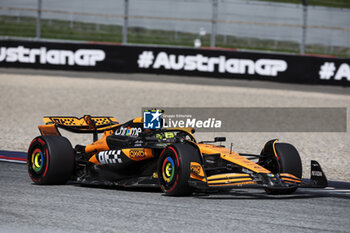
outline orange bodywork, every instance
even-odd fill
[[[44,125],[38,126],[39,129],[41,133],[41,135],[46,136],[52,135],[56,135],[58,136],[60,135],[57,129],[56,125],[52,124],[48,125]]]
[[[102,164],[97,160],[96,155],[95,153],[89,160],[89,162],[100,165]]]
[[[108,150],[110,149],[108,145],[107,146],[106,136],[107,138],[106,134],[103,134],[102,138],[96,141],[91,144],[87,145],[85,149],[85,152],[89,153],[90,152],[98,152]]]
[[[260,166],[246,158],[242,156],[241,156],[237,153],[233,152],[226,148],[214,145],[204,144],[198,144],[199,147],[202,155],[205,154],[215,154],[220,153],[220,157],[223,159],[241,166],[257,173],[271,173],[270,171]]]
[[[202,156],[217,154],[221,159],[226,160],[249,170],[256,173],[261,173],[270,174],[270,171],[260,166],[254,162],[242,156],[237,153],[233,152],[226,148],[215,145],[207,144],[197,144],[201,152]],[[208,177],[204,177],[204,179],[196,175],[196,172],[193,172],[191,166],[191,178],[205,182],[209,187],[230,186],[238,186],[251,185],[258,184],[254,180],[249,174],[239,173],[232,173],[212,175]],[[303,183],[300,179],[291,174],[285,173],[281,173],[280,176],[283,181],[287,183]],[[195,165],[203,169],[199,163]],[[198,172],[199,168],[196,168]]]
[[[302,183],[302,181],[300,179],[293,175],[288,173],[281,173],[280,176],[283,181],[285,181],[293,183]]]
[[[144,148],[131,148],[129,149],[122,149],[122,151],[126,156],[132,160],[137,161],[145,160],[146,159],[153,158],[154,156],[152,152],[152,149]]]
[[[202,167],[199,163],[195,162],[191,162],[190,165],[190,169],[191,173],[190,176],[191,178],[205,182],[207,181],[205,175],[204,171]]]
[[[246,181],[248,182],[243,182],[233,183],[229,182],[222,184],[223,183],[219,184],[208,184],[209,187],[222,186],[237,186],[248,185],[252,185],[257,183],[253,181]]]
[[[143,117],[137,117],[139,118],[135,118],[133,121],[133,123],[143,123]]]
[[[97,159],[96,155],[98,152],[110,150],[110,149],[107,143],[107,136],[111,135],[114,131],[105,131],[105,132],[101,138],[95,142],[86,146],[85,148],[85,152],[89,153],[90,152],[96,152],[96,154],[92,156],[89,160],[91,162],[96,164],[100,164]],[[152,150],[153,149],[145,148],[129,148],[125,149],[120,150],[129,158],[134,161],[139,161],[151,158],[155,157],[154,156]]]
[[[208,186],[218,186],[237,185],[250,184],[256,184],[250,176],[249,174],[235,173],[226,173],[228,174],[223,174],[213,175],[209,177],[208,178]]]
[[[252,185],[257,184],[249,174],[235,173],[231,173],[214,175],[207,177],[202,172],[202,177],[198,175],[199,171],[203,171],[203,167],[199,163],[195,163],[191,162],[191,173],[190,177],[194,179],[206,182],[209,187],[222,186],[233,186]],[[259,173],[271,173],[270,171],[262,167],[242,156],[237,153],[233,152],[226,148],[215,145],[207,144],[198,144],[200,151],[202,156],[213,154],[219,154],[221,159],[226,160],[233,163],[243,167],[254,172]]]

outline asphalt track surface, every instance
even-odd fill
[[[238,190],[225,193],[206,195],[196,194],[189,197],[169,197],[162,195],[158,189],[145,188],[87,187],[71,184],[60,186],[42,186],[34,185],[27,174],[26,165],[3,162],[0,162],[0,185],[1,189],[0,210],[0,232],[128,232],[350,232],[350,189],[345,193],[328,190],[315,191],[303,189],[292,195],[282,196],[270,196],[260,189]]]
[[[349,188],[320,190],[300,189],[294,195],[280,196],[270,196],[260,189],[234,190],[228,193],[216,193],[209,195],[198,194],[188,197],[165,197],[158,189],[142,188],[133,189],[102,187],[85,187],[73,184],[61,186],[42,186],[34,185],[28,176],[26,165],[4,162],[0,162],[0,232],[193,232],[350,232],[350,199]],[[336,87],[316,87],[267,83],[165,76],[62,72],[0,69],[1,110],[0,115],[0,150],[10,150],[25,151],[31,139],[39,134],[35,126],[41,123],[40,116],[54,114],[66,114],[81,115],[85,113],[115,115],[122,122],[140,113],[141,106],[150,105],[161,106],[168,102],[175,106],[278,106],[317,106],[332,106],[349,107],[349,89]],[[349,181],[349,132],[345,133],[323,133],[281,134],[282,140],[295,144],[301,153],[305,168],[310,159],[318,159],[330,180]],[[235,133],[227,135],[229,140],[233,140],[238,151],[257,152],[254,148],[266,141],[266,137],[274,138],[276,134],[262,133]],[[200,135],[200,141],[209,135]]]

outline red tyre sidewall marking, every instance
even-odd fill
[[[161,184],[163,183],[160,182],[160,178],[159,180],[159,185],[161,186],[162,190],[165,190],[165,186]],[[159,158],[161,158],[161,157],[166,149],[165,147],[160,154]],[[163,170],[160,171],[163,172]],[[161,164],[161,166],[162,166],[162,165]]]
[[[31,157],[32,156],[28,156],[28,155],[32,154],[30,152],[32,144],[36,142],[37,140],[38,142],[38,138],[35,138],[31,143],[28,150],[27,154],[27,165],[31,164],[28,162],[29,159],[30,161]],[[40,179],[36,179],[29,173],[31,172],[28,172],[31,179],[35,182],[40,182],[41,179],[39,178]],[[43,142],[42,140],[39,141]]]
[[[29,172],[29,175],[34,182],[40,182],[40,177],[39,179],[35,179]]]
[[[38,140],[44,147],[45,143],[42,139],[38,138]]]
[[[49,159],[48,149],[46,147],[46,157],[47,161],[46,162],[46,167],[43,175],[45,178],[47,170],[48,169]]]
[[[172,187],[172,188],[167,191],[169,192],[174,191],[172,190],[176,187],[178,180],[179,176],[177,175],[176,179],[173,186]]]
[[[174,152],[177,162],[178,168],[179,170],[179,159],[178,155],[176,151],[173,147],[167,147],[170,149]],[[168,191],[169,192],[173,191],[173,189],[177,186],[178,178],[179,180],[179,176],[177,173],[176,179],[173,185]]]
[[[161,157],[166,149],[165,147],[160,154],[160,158]]]
[[[279,157],[277,153],[277,150],[275,154],[278,162],[279,169],[281,172],[281,166]]]
[[[170,149],[174,152],[177,162],[178,168],[179,166],[179,160],[178,155],[175,149],[171,147],[167,147]],[[178,180],[179,176],[177,173],[176,179],[171,189],[170,189],[166,192],[170,192],[176,187]],[[164,152],[167,148],[164,148],[160,155],[160,157],[162,156]]]
[[[38,179],[36,179],[29,173],[30,178],[35,182],[40,182],[40,178]]]
[[[277,152],[277,150],[275,154],[278,161],[280,160],[278,155]]]
[[[162,168],[162,174],[165,170],[163,169],[165,169],[165,165],[167,161],[167,158],[166,158],[163,163]]]
[[[27,154],[29,155],[30,150],[33,143],[37,141],[37,139],[34,139],[31,143],[28,149],[28,150]]]
[[[275,144],[277,140],[273,143],[273,150],[276,158],[277,158],[279,169],[281,172],[281,167],[280,160],[279,156],[278,156]]]
[[[37,141],[37,138],[35,138],[31,143],[28,149],[27,156],[27,164],[29,164],[28,161],[29,159],[30,161],[31,157],[30,155],[32,154],[30,150],[31,150],[32,144]]]
[[[174,152],[175,156],[176,156],[177,162],[178,168],[179,166],[179,160],[178,155],[175,149],[171,147],[167,147],[170,149]]]

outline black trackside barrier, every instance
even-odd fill
[[[194,49],[190,48],[120,45],[89,43],[76,43],[16,40],[0,40],[0,67],[11,67],[66,70],[89,71],[97,71],[131,73],[146,73],[197,76],[234,79],[263,80],[288,83],[315,84],[350,86],[350,59],[343,59],[323,57],[278,54],[207,49]]]

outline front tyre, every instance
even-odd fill
[[[273,173],[288,173],[293,175],[301,179],[302,177],[302,163],[299,154],[297,150],[293,145],[286,143],[278,143],[270,141],[265,146],[261,154],[264,156],[258,163],[269,170]],[[281,195],[286,194],[290,194],[296,191],[298,187],[290,187],[292,188],[280,189],[266,189],[267,194],[276,194]]]
[[[64,137],[58,136],[41,136],[34,138],[28,149],[27,160],[28,172],[31,179],[37,184],[43,185],[52,184],[64,184],[68,181],[72,174],[74,169],[74,151],[68,139]]]
[[[188,181],[190,178],[190,163],[193,162],[201,163],[199,151],[190,143],[178,143],[167,147],[162,152],[158,161],[157,171],[159,184],[161,188],[165,195],[174,196],[180,196],[191,195],[194,191],[192,187],[189,186]]]

